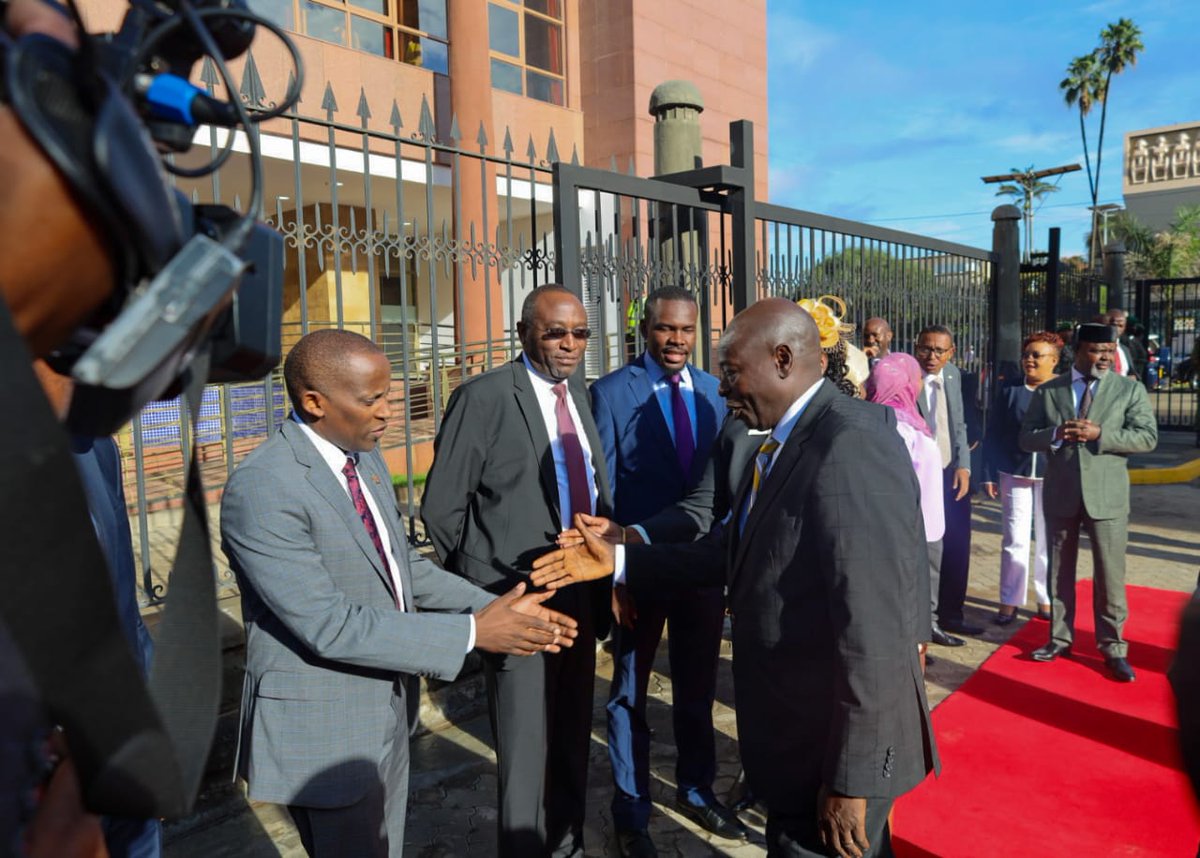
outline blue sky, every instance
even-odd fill
[[[1093,49],[1105,25],[1127,16],[1140,27],[1145,48],[1136,66],[1114,79],[1108,110],[1099,202],[1121,202],[1122,134],[1131,130],[1200,119],[1200,2],[1189,0],[982,3],[971,0],[953,2],[768,0],[769,193],[773,202],[982,247],[991,247],[991,209],[1007,201],[979,178],[1033,165],[1039,169],[1083,160],[1076,110],[1067,108],[1057,87],[1070,60]],[[1035,217],[1036,245],[1044,250],[1047,227],[1062,226],[1063,254],[1082,253],[1090,203],[1085,171],[1062,176],[1060,192],[1048,195]],[[1089,117],[1089,148],[1094,152],[1099,109]]]

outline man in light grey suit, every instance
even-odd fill
[[[417,703],[416,676],[453,679],[471,648],[516,655],[570,646],[575,621],[540,606],[546,595],[524,595],[520,586],[498,598],[438,568],[409,549],[395,505],[391,479],[377,445],[387,425],[391,365],[382,351],[366,338],[345,330],[320,330],[301,339],[288,356],[283,373],[295,411],[276,434],[245,459],[227,484],[221,511],[222,542],[241,589],[247,644],[237,771],[248,781],[250,798],[287,804],[310,856],[401,856],[408,777],[408,738]]]
[[[1018,443],[1024,450],[1047,454],[1044,491],[1047,531],[1051,539],[1048,580],[1052,601],[1051,640],[1031,656],[1044,663],[1070,653],[1074,636],[1076,570],[1080,530],[1088,531],[1094,559],[1093,609],[1097,643],[1113,679],[1131,683],[1136,677],[1126,658],[1128,646],[1121,633],[1127,616],[1125,566],[1129,505],[1128,454],[1152,451],[1157,444],[1157,421],[1144,386],[1137,380],[1113,371],[1117,334],[1108,324],[1084,324],[1076,332],[1073,369],[1039,386],[1025,415]]]
[[[963,640],[948,632],[979,634],[984,629],[964,623],[963,609],[968,583],[970,555],[970,454],[963,406],[961,376],[958,369],[950,362],[956,351],[952,332],[943,325],[929,325],[920,331],[914,353],[924,372],[924,393],[918,400],[918,408],[933,432],[942,458],[946,531],[942,540],[930,544],[931,597],[934,618],[931,641],[944,646],[962,646]]]

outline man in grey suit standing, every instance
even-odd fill
[[[964,415],[961,376],[958,369],[950,362],[956,351],[952,332],[943,325],[930,325],[920,331],[914,353],[924,372],[924,393],[918,400],[918,408],[933,432],[942,458],[946,531],[942,541],[930,543],[930,581],[934,620],[930,639],[935,643],[946,646],[962,646],[964,640],[949,633],[980,634],[984,629],[966,624],[963,613],[969,574],[971,509],[969,500],[971,456]]]
[[[533,582],[554,587],[612,576],[634,592],[725,583],[732,624],[738,738],[748,781],[766,808],[769,856],[891,855],[886,818],[894,798],[915,786],[938,764],[916,647],[930,627],[925,595],[928,566],[916,479],[891,410],[845,396],[822,378],[822,355],[816,326],[808,314],[786,299],[765,299],[736,316],[719,344],[721,391],[731,412],[754,430],[768,430],[738,486],[724,527],[689,544],[613,546],[576,519],[585,544],[551,552],[536,561]]]
[[[248,781],[250,798],[287,804],[308,853],[314,857],[402,855],[408,776],[408,738],[417,703],[416,676],[453,679],[471,648],[519,655],[570,647],[575,621],[541,606],[545,595],[524,595],[520,586],[497,598],[440,569],[408,547],[394,501],[390,476],[377,446],[388,423],[391,365],[381,350],[365,337],[343,330],[319,330],[302,338],[285,361],[284,376],[294,412],[280,430],[241,462],[226,487],[220,516],[223,545],[241,589],[247,643],[237,770]]]
[[[1026,413],[1018,440],[1023,450],[1047,454],[1044,492],[1047,529],[1051,542],[1048,577],[1052,606],[1051,640],[1031,655],[1044,663],[1071,652],[1074,633],[1076,573],[1080,530],[1088,531],[1094,559],[1093,609],[1097,642],[1111,677],[1120,682],[1134,682],[1135,675],[1127,660],[1128,643],[1121,637],[1128,610],[1125,591],[1125,554],[1128,532],[1129,495],[1128,454],[1153,451],[1157,443],[1157,422],[1145,388],[1138,380],[1113,372],[1117,335],[1111,325],[1094,323],[1079,326],[1076,333],[1074,361],[1071,371],[1039,386]]]
[[[532,561],[571,521],[574,513],[611,515],[611,496],[604,455],[579,368],[590,336],[585,308],[576,296],[560,284],[548,284],[534,289],[524,302],[517,328],[523,350],[516,360],[467,381],[451,396],[438,436],[422,503],[422,517],[442,564],[483,587],[497,592],[527,580]],[[579,621],[577,645],[567,652],[524,659],[485,659],[499,777],[499,854],[508,858],[582,855],[592,713],[596,635],[605,633],[611,608],[611,589],[592,587],[563,592],[547,603]]]

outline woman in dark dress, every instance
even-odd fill
[[[1050,618],[1050,599],[1047,588],[1048,544],[1042,500],[1042,480],[1045,470],[1045,455],[1023,452],[1017,443],[1022,421],[1036,388],[1053,377],[1063,344],[1055,333],[1038,332],[1024,339],[1021,362],[1025,378],[999,392],[990,416],[984,446],[984,491],[992,498],[1001,497],[1003,529],[1000,581],[1000,608],[994,620],[996,624],[1007,625],[1015,619],[1017,608],[1025,604],[1029,582],[1031,524],[1035,537],[1033,573],[1039,620]]]

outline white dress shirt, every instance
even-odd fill
[[[565,455],[558,431],[558,421],[555,411],[557,397],[552,388],[560,382],[544,376],[534,369],[526,355],[522,354],[522,358],[528,371],[549,438],[557,481],[561,528],[565,530],[573,527],[570,512],[570,487]],[[588,514],[594,514],[598,491],[596,487],[595,471],[589,441],[572,396],[568,393],[566,399],[571,417],[574,423],[579,441],[583,450],[591,503]]]
[[[371,491],[363,485],[364,481],[360,472],[360,482],[365,500],[376,523],[376,527],[386,556],[389,577],[392,582],[398,604],[404,606],[403,610],[412,610],[413,606],[406,601],[399,570],[385,521]],[[317,433],[308,425],[294,415],[295,420],[315,447],[323,460],[327,463],[338,482],[350,498],[348,483],[342,470],[348,457],[354,457],[357,467],[358,455],[348,453]],[[467,645],[467,653],[474,649],[476,632],[474,615],[468,615],[470,619],[470,630]]]
[[[811,400],[815,396],[824,380],[822,377],[795,400],[771,432],[754,433],[752,429],[750,433],[768,435],[778,441],[779,445],[764,469],[763,480],[765,481],[799,418]],[[613,582],[615,586],[624,584],[626,576],[625,549],[623,545],[617,545],[614,552],[614,571]],[[727,525],[732,518],[734,511],[730,509],[722,523]],[[747,509],[738,511],[740,524],[744,524],[744,514],[749,513]],[[735,491],[739,487],[729,487]]]

